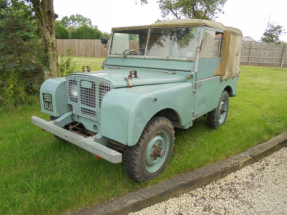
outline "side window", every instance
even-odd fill
[[[200,53],[200,58],[217,58],[221,56],[221,46],[223,37],[223,33],[210,30],[205,30],[204,32],[204,36],[202,42]]]

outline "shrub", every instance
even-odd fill
[[[66,51],[66,55],[61,55],[59,59],[59,75],[62,77],[67,76],[65,75],[71,74],[75,71],[76,65],[76,64],[73,60],[73,59],[71,55],[71,49],[70,49]]]
[[[44,79],[44,69],[42,66],[47,58],[43,48],[39,42],[39,40],[36,35],[36,22],[32,14],[31,8],[22,2],[13,1],[10,5],[1,8],[0,12],[1,16],[0,27],[0,83],[1,87],[0,96],[0,105],[14,107],[20,104],[26,103],[30,104],[33,100],[31,96],[35,95],[39,92],[39,88]]]

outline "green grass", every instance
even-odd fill
[[[112,164],[102,159],[98,160],[89,153],[74,145],[58,141],[50,134],[31,124],[30,116],[35,115],[48,120],[49,116],[40,112],[39,106],[23,106],[13,111],[0,110],[0,200],[0,214],[56,214],[73,211],[105,201],[127,193],[153,185],[177,175],[188,172],[226,158],[263,142],[287,130],[287,69],[256,67],[243,66],[240,76],[237,96],[230,99],[230,105],[229,114],[225,125],[216,130],[206,128],[206,118],[202,117],[196,120],[193,127],[187,130],[176,129],[176,136],[174,151],[167,167],[163,174],[154,180],[139,184],[129,178],[126,174],[122,164]],[[92,70],[101,68],[98,64],[104,59],[86,58],[76,58],[78,64],[91,66]]]
[[[101,66],[105,58],[86,57],[73,57],[73,59],[76,63],[77,65],[76,70],[79,72],[83,71],[82,70],[82,66],[88,66],[92,69],[90,70],[93,71],[102,70]]]

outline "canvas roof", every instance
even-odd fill
[[[114,31],[125,30],[153,28],[157,28],[176,27],[196,27],[205,26],[221,30],[225,30],[229,31],[233,34],[234,34],[242,36],[242,33],[240,29],[230,27],[226,27],[222,24],[221,23],[208,20],[196,19],[178,19],[180,20],[175,20],[160,22],[149,25],[141,26],[120,27],[119,27],[111,29]]]

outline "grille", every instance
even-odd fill
[[[73,109],[73,113],[80,116],[96,121],[100,122],[100,114],[101,104],[106,93],[112,89],[112,85],[109,81],[102,79],[94,77],[83,75],[70,75],[66,77],[66,82],[67,102],[72,105]]]

